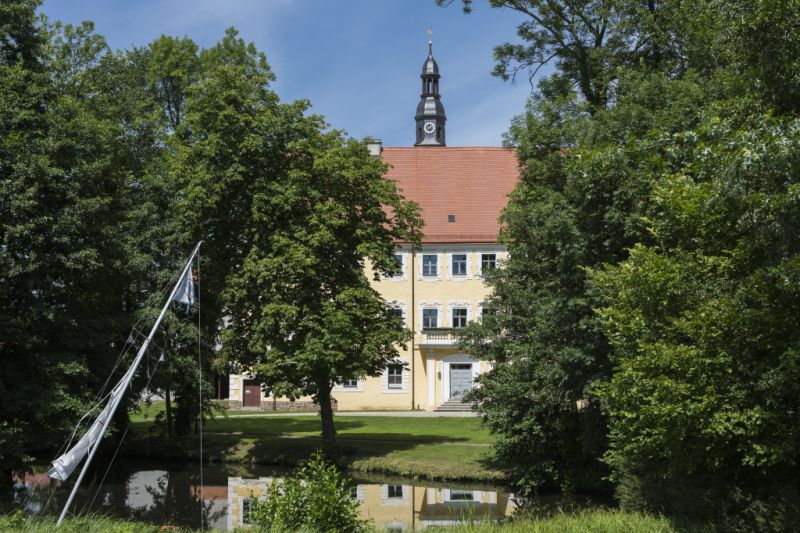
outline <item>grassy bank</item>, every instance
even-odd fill
[[[505,475],[490,464],[487,458],[491,437],[476,418],[433,417],[428,418],[368,417],[337,415],[335,421],[343,465],[357,472],[376,472],[436,480],[502,481]],[[257,417],[237,416],[212,420],[205,424],[204,438],[205,455],[211,462],[294,465],[322,444],[319,419],[315,416]],[[198,438],[168,439],[154,432],[150,421],[141,420],[132,424],[132,433],[125,448],[126,455],[156,458],[197,459]]]
[[[670,533],[688,530],[675,527],[668,519],[620,511],[601,510],[559,514],[551,517],[500,524],[486,523],[431,529],[435,531],[451,533],[578,533],[592,532],[615,533]],[[65,533],[153,533],[160,531],[159,526],[101,518],[68,519],[58,531]],[[28,533],[52,533],[56,521],[50,519],[40,520],[29,520],[0,517],[0,532],[10,531]],[[190,532],[190,529],[180,529],[184,532]]]
[[[52,518],[36,518],[26,519],[20,515],[16,516],[0,516],[0,532],[35,533],[52,533],[56,530],[60,533],[163,533],[162,526],[100,517],[72,518],[67,518],[59,529],[55,529],[56,520]],[[189,532],[193,530],[181,528],[181,532]],[[208,533],[214,533],[218,530],[207,530]]]
[[[437,531],[441,533],[584,533],[590,532],[615,533],[673,533],[690,531],[699,533],[706,530],[681,527],[677,527],[667,518],[646,515],[615,510],[596,510],[571,513],[562,513],[551,517],[514,521],[504,524],[483,523],[479,524],[467,524],[444,528],[427,528],[426,531]]]

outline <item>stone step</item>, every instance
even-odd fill
[[[449,400],[444,403],[435,409],[435,411],[444,412],[469,412],[473,410],[471,404],[467,404],[457,400]]]

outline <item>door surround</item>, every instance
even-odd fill
[[[480,361],[466,354],[455,354],[442,358],[442,395],[441,404],[450,399],[450,365],[454,363],[472,363],[472,374],[473,382],[480,373]]]

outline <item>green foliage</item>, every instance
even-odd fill
[[[606,462],[624,505],[713,519],[724,528],[788,529],[797,514],[795,390],[795,249],[796,122],[786,114],[796,110],[795,39],[780,37],[797,25],[795,2],[702,2],[647,2],[646,11],[656,16],[637,20],[631,8],[645,3],[501,2],[528,15],[531,34],[520,34],[530,47],[508,47],[506,56],[522,66],[527,58],[539,63],[543,36],[575,32],[602,3],[617,20],[610,28],[646,28],[651,53],[617,57],[607,105],[598,106],[566,64],[557,64],[557,73],[541,83],[525,114],[516,118],[506,139],[523,161],[523,177],[502,217],[510,256],[505,268],[487,278],[494,291],[484,305],[496,311],[468,330],[463,342],[472,352],[496,363],[473,394],[497,438],[494,454],[505,463],[524,494],[550,482],[571,489]],[[548,29],[548,16],[566,16],[578,24]],[[589,74],[600,86],[610,78],[593,70]]]
[[[111,370],[110,346],[120,345],[129,322],[122,306],[129,278],[123,266],[125,251],[119,237],[125,218],[127,171],[116,159],[118,146],[116,125],[97,111],[97,95],[90,92],[76,96],[88,82],[103,40],[89,34],[91,29],[49,28],[34,16],[35,5],[29,2],[10,2],[1,7],[14,15],[4,21],[0,41],[15,52],[3,56],[8,60],[0,64],[0,288],[0,354],[4,369],[0,381],[0,470],[15,467],[35,453],[58,444]],[[77,41],[97,44],[84,47]]]
[[[797,337],[794,325],[800,304],[796,271],[800,258],[800,207],[795,180],[800,166],[800,124],[794,119],[748,120],[745,130],[730,121],[716,120],[676,137],[664,138],[658,153],[682,161],[677,171],[662,175],[653,193],[649,227],[656,240],[651,246],[637,245],[623,263],[596,271],[592,282],[606,303],[598,312],[613,349],[614,375],[601,392],[611,415],[610,449],[606,457],[622,486],[623,502],[688,515],[713,515],[727,527],[784,530],[797,522],[800,505],[796,463],[798,422],[794,413],[798,389]]]
[[[589,0],[567,1],[539,0],[487,0],[492,8],[514,10],[525,18],[517,27],[517,36],[521,42],[506,42],[494,48],[496,63],[493,74],[507,80],[515,80],[520,73],[525,73],[532,84],[534,79],[545,66],[554,67],[555,72],[546,81],[565,95],[576,88],[591,113],[605,109],[615,98],[615,85],[622,73],[631,68],[643,68],[673,72],[683,70],[686,53],[681,25],[673,24],[683,10],[672,2],[631,0]],[[473,0],[462,0],[463,11],[471,13]],[[455,0],[435,0],[439,6],[450,5]]]
[[[474,354],[494,362],[493,370],[479,378],[482,386],[472,393],[497,438],[494,449],[524,493],[530,493],[545,485],[556,485],[564,489],[604,487],[605,468],[600,461],[606,445],[606,421],[593,391],[593,383],[610,375],[609,346],[595,318],[592,297],[587,293],[586,268],[622,260],[634,243],[651,241],[644,219],[651,187],[651,173],[663,170],[665,163],[650,156],[654,141],[647,133],[649,125],[665,122],[677,130],[695,122],[707,91],[691,76],[674,83],[661,74],[633,72],[622,77],[618,86],[619,99],[614,107],[591,115],[577,96],[552,93],[545,84],[541,95],[531,101],[526,114],[516,118],[507,140],[517,147],[519,158],[525,162],[521,184],[516,188],[502,217],[505,227],[501,237],[510,254],[505,265],[486,279],[494,291],[483,305],[495,311],[480,324],[471,325],[463,341]]]
[[[351,497],[350,488],[337,469],[335,465],[326,461],[320,452],[316,452],[290,476],[283,479],[273,481],[265,498],[257,500],[253,507],[253,521],[262,531],[273,532],[307,531],[312,532],[347,532],[364,531],[369,529],[369,522],[359,518],[359,507],[358,500]]]

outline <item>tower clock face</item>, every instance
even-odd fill
[[[433,133],[435,129],[435,126],[433,122],[426,122],[424,126],[424,131],[429,134]]]

